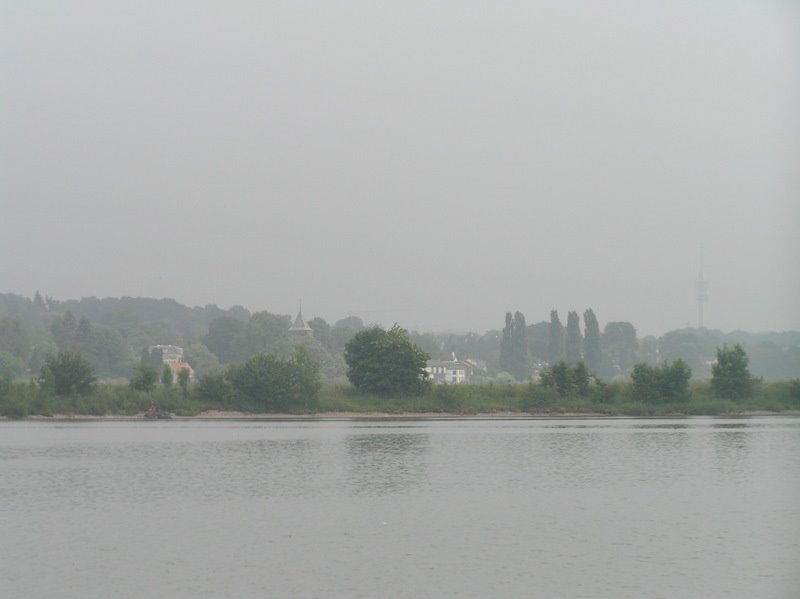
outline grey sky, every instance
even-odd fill
[[[213,303],[292,314],[302,296],[306,315],[335,320],[351,314],[421,330],[478,330],[501,327],[505,311],[522,310],[530,323],[549,318],[549,311],[593,308],[601,321],[630,320],[643,336],[697,323],[693,286],[702,249],[710,292],[705,324],[725,330],[800,330],[800,5],[793,2],[334,2],[5,2],[0,19],[0,291],[32,295],[36,289],[59,299],[95,295],[169,297],[190,305]]]

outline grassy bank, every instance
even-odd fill
[[[467,386],[434,386],[421,395],[387,397],[360,393],[349,385],[323,385],[316,399],[305,406],[279,412],[301,414],[348,412],[470,414],[501,413],[538,414],[585,414],[643,416],[659,416],[675,414],[696,415],[715,415],[754,412],[782,412],[800,410],[800,381],[759,382],[752,398],[739,401],[713,397],[708,382],[692,382],[688,401],[644,403],[632,400],[631,385],[627,383],[592,384],[584,395],[559,396],[555,389],[533,384],[491,384]],[[190,390],[186,395],[178,388],[159,387],[151,391],[137,391],[124,384],[99,384],[87,395],[58,396],[44,391],[29,383],[15,383],[0,392],[0,417],[23,418],[30,415],[51,416],[56,414],[96,416],[135,416],[144,412],[151,403],[178,416],[194,416],[211,409],[234,410],[250,413],[267,413],[271,411],[252,405],[235,405],[202,400]]]

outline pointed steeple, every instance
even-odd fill
[[[304,336],[313,336],[313,330],[304,320],[302,314],[302,303],[300,300],[298,314],[293,324],[289,329],[289,333],[293,335]]]

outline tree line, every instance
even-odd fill
[[[241,364],[257,353],[271,353],[286,358],[291,357],[295,341],[288,336],[290,317],[264,311],[252,313],[239,305],[225,311],[213,305],[190,308],[173,301],[142,298],[88,298],[61,302],[37,293],[30,299],[11,294],[0,294],[0,371],[18,379],[36,377],[48,356],[54,356],[63,350],[78,353],[88,360],[99,379],[127,379],[134,375],[143,348],[152,345],[178,345],[184,348],[185,359],[199,375],[223,370],[230,364]],[[409,339],[434,359],[448,359],[453,352],[460,358],[472,358],[486,362],[486,371],[480,381],[500,380],[509,375],[522,382],[547,364],[574,364],[579,355],[591,373],[605,380],[630,377],[635,363],[656,365],[681,359],[691,368],[693,379],[709,379],[717,346],[740,344],[747,352],[753,374],[768,380],[800,377],[800,332],[754,334],[739,332],[727,334],[705,329],[679,329],[658,337],[639,338],[633,323],[608,321],[602,328],[591,308],[583,312],[569,311],[564,325],[554,309],[548,319],[529,324],[521,312],[509,313],[503,327],[483,333],[436,333],[409,331]],[[345,343],[357,333],[369,327],[357,317],[348,317],[331,324],[319,316],[308,321],[315,334],[301,341],[320,364],[321,379],[326,382],[346,382]]]

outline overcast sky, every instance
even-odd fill
[[[506,311],[523,311],[529,323],[548,319],[550,310],[595,310],[601,323],[628,319],[643,336],[698,323],[694,286],[702,257],[709,288],[705,325],[727,331],[800,330],[800,3],[772,1],[645,2],[207,2],[1,1],[0,22],[0,291],[32,296],[35,290],[59,299],[114,296],[171,297],[183,303],[293,313],[302,297],[305,316],[335,321],[352,313],[372,321],[429,331],[501,329]]]

